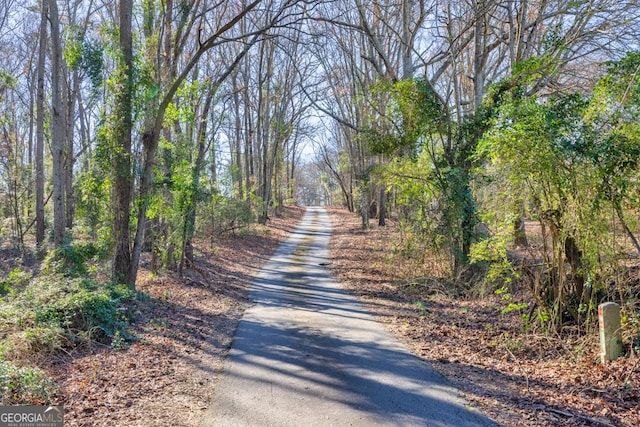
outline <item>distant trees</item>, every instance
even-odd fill
[[[361,200],[369,207],[374,206],[372,195],[378,193],[370,186],[381,181],[368,178],[375,165],[415,161],[417,154],[430,157],[420,173],[414,177],[416,186],[428,182],[424,208],[431,214],[419,216],[432,223],[439,238],[429,240],[443,243],[437,250],[445,250],[451,255],[453,271],[460,273],[468,264],[472,245],[480,239],[477,201],[473,191],[474,169],[480,165],[475,155],[477,146],[500,107],[503,96],[520,87],[524,97],[540,94],[548,95],[565,90],[586,90],[594,84],[599,61],[621,55],[636,28],[630,17],[638,12],[635,2],[608,2],[596,4],[589,2],[476,1],[459,3],[412,1],[362,3],[355,1],[320,21],[333,23],[332,30],[319,29],[324,34],[335,32],[336,47],[333,56],[324,54],[326,81],[341,91],[340,110],[325,106],[324,111],[333,117],[340,133],[329,141],[334,146],[323,151],[328,154],[336,150],[349,160],[338,164],[353,171],[350,179],[360,184],[350,186],[352,195],[345,196],[348,207],[350,197]],[[337,69],[341,75],[354,89],[349,90],[334,77]],[[400,81],[406,78],[417,78],[415,85]],[[513,221],[519,229],[524,224],[520,217]],[[514,205],[523,214],[522,203],[515,201]],[[415,209],[405,209],[403,214],[414,215]],[[391,191],[395,184],[387,180],[386,184]],[[382,192],[376,204],[382,208]],[[336,179],[343,179],[341,174],[333,170]],[[371,209],[362,209],[371,215]]]
[[[633,113],[619,101],[631,99],[637,76],[626,50],[637,28],[638,2],[547,2],[479,0],[465,3],[410,1],[362,3],[355,1],[334,14],[327,13],[318,25],[318,34],[336,34],[332,56],[321,54],[327,84],[338,103],[317,99],[315,103],[334,120],[326,143],[320,151],[327,174],[338,182],[348,208],[360,204],[364,227],[369,216],[384,217],[386,194],[392,213],[404,228],[403,238],[415,257],[434,257],[449,262],[449,273],[460,279],[474,274],[470,262],[492,261],[492,280],[506,280],[512,270],[505,244],[527,245],[525,217],[540,220],[544,236],[543,267],[535,272],[537,282],[531,286],[539,309],[560,326],[565,318],[580,322],[592,313],[596,283],[610,265],[601,261],[616,257],[607,253],[603,239],[616,227],[601,209],[605,202],[634,248],[637,244],[628,209],[635,206],[633,191],[638,170],[634,157],[636,133]],[[620,71],[626,63],[626,78]]]
[[[72,238],[90,236],[112,253],[112,274],[115,281],[134,286],[142,251],[150,250],[152,267],[183,268],[193,259],[192,240],[199,223],[198,209],[226,197],[245,199],[249,208],[266,221],[268,210],[292,198],[295,170],[309,127],[305,126],[307,103],[298,86],[310,70],[294,59],[302,38],[301,25],[306,15],[304,2],[298,0],[235,2],[212,5],[193,2],[122,1],[117,3],[94,1],[82,3],[45,0],[35,10],[22,7],[2,8],[2,41],[9,40],[5,28],[25,32],[24,40],[0,48],[1,57],[30,52],[28,74],[2,67],[2,108],[13,105],[9,96],[14,88],[28,88],[28,95],[9,112],[1,144],[8,155],[0,198],[15,220],[11,238],[2,231],[8,242],[19,244],[33,221],[36,243],[46,251],[46,232],[51,229],[54,246],[66,245]],[[9,129],[9,117],[21,129],[31,129],[32,138]],[[16,166],[24,167],[28,174],[19,175]],[[234,117],[230,100],[237,100]],[[232,119],[243,126],[231,129]]]
[[[593,183],[600,191],[588,202],[592,216],[608,205],[631,245],[638,246],[633,214],[636,168],[634,153],[633,55],[624,56],[637,32],[637,2],[558,2],[477,0],[459,3],[424,0],[321,2],[306,0],[258,0],[215,3],[140,0],[73,2],[45,0],[32,9],[21,6],[0,9],[0,125],[1,173],[2,239],[26,251],[31,238],[44,251],[50,243],[63,246],[73,238],[92,238],[110,255],[113,279],[134,286],[142,254],[147,251],[151,268],[186,269],[194,259],[193,241],[199,230],[221,230],[254,219],[264,222],[287,201],[342,201],[347,208],[360,213],[365,228],[374,216],[382,226],[389,217],[402,223],[406,240],[423,256],[435,254],[455,276],[463,274],[496,234],[526,245],[525,218],[540,218],[563,205],[561,229],[553,246],[559,248],[550,269],[574,253],[570,282],[576,293],[596,276],[586,236],[569,231],[582,228],[568,199]],[[316,159],[304,159],[302,146],[315,139]],[[591,142],[570,145],[568,134]],[[535,181],[517,170],[546,176]],[[549,233],[555,217],[542,221]],[[590,181],[575,178],[588,169]],[[539,161],[533,166],[525,160],[534,155]],[[222,211],[238,221],[221,218]]]

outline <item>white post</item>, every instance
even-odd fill
[[[601,360],[604,365],[608,361],[614,360],[619,357],[622,353],[621,321],[620,312],[620,306],[612,302],[608,302],[599,305],[598,309],[601,355]]]

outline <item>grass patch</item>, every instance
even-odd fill
[[[8,294],[12,294],[21,289],[25,287],[29,282],[31,278],[31,273],[26,271],[21,270],[20,268],[16,268],[8,274],[6,278],[0,280],[0,300]]]

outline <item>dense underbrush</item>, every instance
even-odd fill
[[[98,282],[90,271],[92,262],[101,255],[99,249],[91,244],[67,244],[53,251],[46,257],[39,271],[17,268],[0,280],[0,404],[39,404],[51,401],[58,393],[56,384],[45,372],[32,366],[54,359],[57,355],[71,352],[80,347],[96,343],[107,345],[120,345],[130,337],[126,329],[129,319],[127,304],[136,295],[125,286]]]

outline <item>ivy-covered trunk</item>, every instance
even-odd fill
[[[446,187],[443,192],[442,213],[445,230],[442,231],[449,235],[454,264],[454,273],[458,275],[469,263],[469,257],[472,245],[476,240],[475,230],[479,222],[476,205],[471,189],[471,172],[469,167],[453,166],[447,175]]]
[[[451,131],[453,142],[451,149],[445,152],[445,158],[449,167],[448,181],[449,191],[445,193],[452,210],[448,215],[453,215],[450,225],[455,227],[449,231],[457,237],[454,249],[454,272],[459,273],[468,265],[471,247],[478,239],[477,227],[480,223],[476,204],[471,186],[473,178],[473,169],[476,165],[478,144],[490,127],[492,118],[496,115],[500,105],[504,102],[503,97],[517,88],[519,83],[517,78],[507,79],[493,86],[483,101],[476,109],[474,113],[467,116]],[[456,221],[459,229],[455,228]]]
[[[133,59],[132,42],[132,0],[120,0],[120,52],[118,76],[120,80],[117,89],[115,111],[115,120],[113,138],[118,147],[113,154],[113,172],[114,176],[113,195],[114,225],[114,238],[115,244],[113,257],[112,272],[114,280],[121,283],[126,283],[133,288],[136,283],[129,280],[129,274],[131,263],[131,252],[129,234],[129,226],[132,195],[131,152],[132,140]]]

